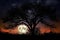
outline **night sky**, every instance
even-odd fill
[[[30,16],[31,14],[28,14],[27,18],[28,17],[29,21],[27,22],[27,25],[30,22],[30,24],[28,25],[29,26],[31,27],[31,29],[34,29],[34,27],[37,27],[35,29],[37,28],[39,30],[37,30],[36,35],[38,32],[39,31],[39,34],[43,34],[44,35],[44,33],[49,33],[52,32],[52,33],[57,33],[57,34],[60,34],[60,1],[59,0],[0,0],[0,19],[5,18],[5,17],[8,17],[9,14],[7,13],[9,9],[9,10],[13,8],[19,7],[18,8],[21,7],[21,5],[26,3],[32,3],[33,4],[33,3],[36,3],[38,4],[41,3],[41,5],[43,5],[45,7],[45,6],[48,6],[52,8],[56,8],[56,17],[58,19],[58,21],[52,21],[52,20],[50,20],[50,18],[48,16],[45,15],[45,16],[42,17],[44,19],[42,20],[43,22],[40,21],[39,23],[39,21],[40,19],[39,19],[40,17],[38,16],[38,18],[36,18],[38,20],[36,22],[37,25],[36,26],[34,25],[35,21],[34,21],[35,19],[31,21],[29,18],[30,17],[33,19],[33,18]],[[19,34],[17,33],[18,30],[17,29],[18,28],[18,25],[17,26],[11,27],[12,29],[11,30],[9,25],[10,25],[9,23],[11,22],[9,22],[10,20],[8,22],[4,23],[3,20],[0,20],[0,32],[6,33],[5,32],[9,34]],[[16,36],[15,37],[12,36],[12,37],[8,35],[8,36],[7,35],[3,35],[3,34],[1,35],[1,33],[0,33],[0,40],[1,40],[1,37],[2,37],[2,39],[6,40],[4,38],[6,37],[6,39],[8,39],[9,40],[9,38],[8,37],[10,37],[10,40],[12,38],[16,39],[16,37],[18,38],[20,38],[20,34],[19,37]],[[48,39],[47,39],[48,37],[52,37],[50,40],[52,39],[53,40],[53,37],[55,37],[54,39],[56,39],[56,37],[52,34],[52,36],[51,35],[49,36],[49,34],[48,35],[47,37],[44,36],[44,37],[48,40]],[[31,32],[33,32],[34,31],[34,33],[35,33],[36,30],[34,30],[33,31],[31,30]],[[10,29],[4,29],[4,27],[6,27]],[[54,27],[52,27],[50,25],[53,25]],[[55,16],[53,15],[55,19]],[[25,20],[23,20],[23,23]],[[15,24],[12,24],[12,25],[15,25]],[[47,24],[50,24],[50,25],[47,25]],[[24,38],[21,38],[25,40]],[[29,25],[32,24],[31,26]],[[25,37],[26,39],[28,39]],[[32,39],[31,37],[30,39]],[[15,21],[15,18],[14,21]],[[20,20],[19,20],[20,23]],[[34,39],[37,40],[34,38]],[[44,38],[43,39],[45,40]],[[34,34],[32,33],[32,34]],[[28,37],[30,37],[28,36]],[[34,36],[34,37],[36,37]],[[52,36],[54,36],[52,37]],[[5,37],[3,38],[3,37]],[[39,39],[41,39],[39,38]],[[25,7],[25,6],[24,7]],[[14,11],[15,12],[15,11]],[[54,12],[55,12],[55,11]],[[14,15],[14,14],[13,14]],[[39,14],[38,15],[39,15]],[[25,17],[24,17],[25,18]],[[45,22],[45,23],[44,23]],[[32,23],[33,23],[33,24]],[[25,25],[25,24],[24,25]],[[31,26],[32,26],[32,27]],[[3,36],[2,36],[3,35]],[[7,36],[7,37],[6,36]],[[32,36],[33,37],[33,36]]]
[[[30,3],[28,2],[32,3],[35,2],[43,4],[41,5],[49,6],[56,7],[57,13],[56,11],[57,17],[58,18],[60,18],[60,5],[59,0],[0,0],[0,18],[3,18],[7,16],[7,14],[6,16],[7,12],[6,14],[7,10],[11,9],[13,6],[13,8],[17,6],[19,7],[23,4],[26,3]]]
[[[43,5],[45,7],[45,6],[48,7],[48,6],[51,7],[53,9],[56,8],[56,12],[54,11],[55,12],[54,14],[52,14],[49,12],[52,15],[52,17],[54,16],[54,18],[53,19],[55,18],[55,16],[54,15],[55,15],[55,13],[56,13],[56,17],[59,21],[58,22],[56,22],[52,20],[46,15],[42,17],[44,19],[42,20],[43,22],[42,23],[37,23],[38,25],[36,25],[37,29],[39,29],[39,32],[41,32],[41,34],[44,34],[44,33],[50,33],[50,32],[53,32],[53,33],[60,33],[60,1],[57,0],[0,0],[0,19],[2,18],[4,18],[9,16],[9,13],[7,13],[9,9],[10,10],[10,9],[17,8],[17,7],[20,8],[21,7],[21,5],[25,4],[25,3],[28,4],[28,3],[32,3],[33,4],[33,3],[36,3],[40,5],[40,4]],[[38,22],[41,18],[38,17],[38,18],[35,19],[31,21],[31,19],[33,19],[35,15],[34,14],[31,14],[31,13],[35,13],[35,11],[30,11],[31,13],[30,14],[28,14],[30,12],[26,13],[28,16],[27,16],[27,19],[29,23],[32,24],[32,23],[34,24],[35,23],[35,21],[33,21],[37,19]],[[11,29],[11,33],[10,30],[6,30],[2,28],[2,32],[9,32],[9,33],[15,34],[13,32],[17,32],[17,28]],[[3,24],[3,22],[0,20],[0,27],[4,27],[9,24],[8,23],[7,24]],[[52,27],[50,28],[50,26],[49,25],[54,25],[54,27],[56,27],[56,28],[52,28]],[[44,12],[45,11],[43,8],[44,11],[43,11],[44,13],[46,12]],[[7,26],[8,28],[10,28],[10,26],[9,27]],[[14,13],[13,15],[16,14]],[[12,26],[11,28],[13,28]],[[22,6],[25,7],[25,6]],[[46,24],[49,24],[49,25]],[[33,28],[35,28],[33,27]],[[40,6],[39,6],[40,7]],[[46,8],[47,9],[47,8]],[[15,12],[15,11],[14,11]],[[44,15],[44,14],[43,14]],[[25,18],[25,17],[24,17]],[[20,21],[20,20],[19,20]],[[12,24],[13,25],[13,24]],[[15,24],[14,24],[15,25]],[[14,26],[15,27],[15,26]]]

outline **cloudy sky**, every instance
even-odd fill
[[[2,18],[2,17],[6,17],[6,15],[7,13],[5,13],[9,9],[13,7],[20,6],[22,4],[30,2],[33,3],[33,2],[36,2],[39,3],[40,2],[42,5],[46,5],[46,6],[52,6],[52,7],[56,7],[57,12],[56,12],[57,15],[56,15],[58,18],[60,18],[60,4],[58,0],[0,0],[0,18]],[[59,23],[56,23],[57,28],[53,30],[53,32],[57,32],[60,33],[60,22]],[[42,30],[44,29],[45,26],[43,26],[43,29],[41,29]],[[45,31],[41,31],[41,32],[45,32]],[[48,28],[48,30],[51,30]],[[46,31],[46,32],[49,32],[49,31]],[[47,29],[45,28],[45,30]],[[0,22],[1,23],[1,22]],[[2,24],[3,24],[3,23]],[[1,24],[0,24],[1,25]]]
[[[20,6],[21,4],[30,2],[31,3],[35,2],[39,3],[39,2],[43,5],[50,6],[48,5],[52,6],[56,7],[56,8],[58,12],[57,12],[58,17],[60,16],[58,14],[60,14],[59,12],[60,10],[59,5],[60,4],[58,0],[0,0],[0,18],[5,17],[7,13],[5,13],[6,11],[12,7]],[[59,10],[59,11],[58,11],[58,10]]]

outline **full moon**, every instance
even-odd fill
[[[22,24],[18,26],[18,33],[21,34],[26,34],[27,33],[29,28],[25,25],[23,24]]]

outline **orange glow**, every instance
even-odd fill
[[[60,22],[56,22],[54,26],[57,28],[51,28],[48,26],[41,23],[40,23],[35,27],[39,29],[40,30],[38,30],[40,34],[41,32],[41,34],[53,32],[54,33],[60,33]],[[4,29],[5,26],[7,26],[7,24],[2,22],[1,20],[0,22],[0,32],[4,32],[12,34],[18,34],[18,30],[17,29],[19,28],[16,27],[12,29]]]
[[[51,29],[50,31],[50,28],[48,28],[42,27],[40,30],[40,31],[42,34],[46,33],[50,33]]]
[[[52,31],[54,33],[60,33],[60,28],[53,28]]]
[[[1,29],[0,31],[3,32],[8,32],[10,31],[2,28]]]
[[[4,32],[2,33],[6,32],[5,33],[17,34],[17,27],[12,29],[5,29],[4,27],[9,25],[7,24],[2,22],[2,20],[0,20],[0,32]]]
[[[56,28],[53,28],[52,31],[54,33],[60,33],[60,21],[58,22],[56,22],[55,25]]]
[[[0,28],[1,30],[0,31],[3,32],[13,34],[17,34],[18,32],[17,27],[13,29],[8,29]]]
[[[51,33],[60,33],[60,22],[56,22],[54,26],[57,28],[51,28],[51,27],[44,24],[40,23],[36,26],[39,30],[39,31],[41,34],[53,32]]]
[[[38,29],[39,33],[41,33],[42,34],[51,32],[50,28],[47,26],[41,23],[40,23],[36,26],[39,30]]]

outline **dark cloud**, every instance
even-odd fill
[[[5,16],[8,16],[6,15],[7,13],[4,13],[7,12],[7,10],[8,10],[13,7],[20,6],[22,4],[31,2],[30,3],[37,2],[37,3],[41,3],[42,5],[46,5],[49,6],[50,5],[50,6],[56,6],[57,7],[57,10],[60,10],[60,8],[58,6],[60,4],[58,0],[8,0],[8,1],[7,0],[0,0],[0,18],[5,17]],[[57,11],[57,16],[58,16],[58,13],[60,15],[60,13]],[[44,3],[46,3],[44,4]],[[57,4],[58,4],[58,5]]]

